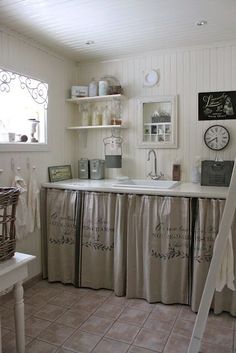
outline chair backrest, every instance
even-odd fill
[[[10,258],[14,255],[15,249],[15,224],[16,208],[18,200],[20,193],[20,189],[15,187],[5,187],[0,189],[0,262],[6,260]]]

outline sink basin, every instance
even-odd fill
[[[118,181],[118,182],[113,184],[112,186],[114,187],[123,188],[127,188],[134,189],[132,188],[149,189],[169,189],[174,187],[180,183],[178,181],[164,180],[155,180],[135,179],[127,179],[129,180]]]

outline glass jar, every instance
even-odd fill
[[[90,124],[90,117],[89,112],[86,106],[82,108],[81,117],[81,125],[84,126],[89,126]]]
[[[95,126],[101,125],[102,119],[102,115],[100,111],[96,108],[95,108],[92,115],[92,125]]]
[[[121,113],[121,102],[119,101],[113,101],[112,104],[112,110],[113,112],[111,122],[112,125],[120,125],[122,124]]]
[[[102,125],[110,125],[111,123],[111,114],[109,109],[108,106],[105,106],[104,111],[103,109],[102,120]]]

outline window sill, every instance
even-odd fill
[[[49,147],[48,144],[44,143],[24,143],[18,142],[20,143],[0,143],[0,152],[44,152],[49,151]]]

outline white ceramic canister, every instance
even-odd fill
[[[109,95],[108,94],[109,85],[107,80],[100,80],[99,83],[99,96]]]
[[[98,95],[98,85],[97,81],[93,78],[89,84],[89,96],[92,97],[93,97]]]

